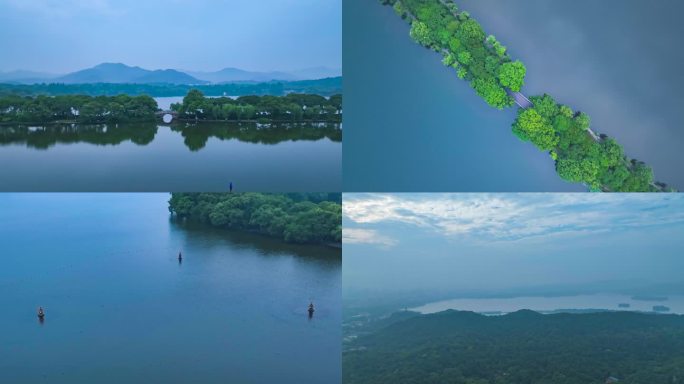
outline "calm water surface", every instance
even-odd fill
[[[0,241],[2,248],[0,275],[0,383],[67,383],[84,382],[117,383],[130,382],[197,383],[340,383],[341,259],[339,250],[320,247],[292,246],[258,236],[231,233],[170,221],[167,208],[168,194],[25,194],[0,196]],[[313,319],[307,319],[306,306],[311,298],[319,307]],[[46,319],[41,325],[34,314],[38,305],[46,308]],[[175,256],[182,249],[184,262],[180,265]]]
[[[335,191],[341,189],[341,128],[339,124],[278,124],[266,125],[249,123],[203,124],[196,125],[176,124],[169,126],[152,124],[84,125],[54,125],[41,127],[21,126],[0,126],[0,163],[13,165],[0,168],[0,191],[225,191],[231,181],[237,191],[299,192],[322,191]]]
[[[522,143],[510,132],[516,110],[498,111],[487,106],[466,83],[457,78],[454,71],[442,66],[440,56],[415,44],[408,35],[409,26],[389,8],[368,0],[349,0],[344,2],[344,39],[345,136],[344,181],[345,191],[578,191],[584,187],[564,182],[556,174],[551,159],[528,143]],[[522,91],[529,94],[550,93],[560,101],[589,114],[597,131],[614,136],[630,156],[646,162],[654,168],[656,179],[684,189],[683,158],[681,154],[684,132],[681,128],[684,78],[678,69],[682,54],[675,47],[684,30],[678,16],[684,9],[684,2],[673,0],[657,1],[645,8],[643,1],[632,0],[580,1],[540,0],[458,0],[457,4],[480,21],[487,32],[494,34],[508,47],[512,56],[525,62],[528,68],[527,84]]]

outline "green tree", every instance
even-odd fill
[[[501,65],[499,69],[499,79],[502,85],[509,88],[513,91],[517,92],[521,89],[524,84],[524,80],[526,73],[526,68],[522,62],[518,61],[513,62],[508,62]]]
[[[541,150],[549,151],[555,148],[559,141],[559,138],[556,134],[552,126],[534,109],[527,109],[520,112],[513,126],[513,133],[523,141],[530,141]]]
[[[414,21],[411,26],[410,35],[415,41],[424,46],[428,47],[432,44],[432,40],[431,31],[425,23],[418,21]]]

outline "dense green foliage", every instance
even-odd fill
[[[530,98],[534,108],[519,110],[519,115],[513,126],[513,133],[524,141],[530,141],[540,150],[549,151],[555,161],[558,174],[565,180],[582,183],[595,191],[630,192],[663,191],[672,190],[662,183],[654,183],[652,170],[643,163],[624,156],[622,147],[613,140],[605,137],[593,137],[588,116],[583,113],[574,113],[569,107],[558,104],[548,95]],[[410,37],[422,45],[443,54],[443,65],[454,67],[459,78],[468,80],[477,93],[490,105],[500,109],[513,105],[514,101],[507,91],[519,92],[524,84],[526,66],[519,61],[511,61],[506,48],[492,35],[486,37],[482,27],[464,11],[460,11],[451,0],[380,0],[383,4],[392,5],[396,13],[411,23]]]
[[[410,36],[418,43],[439,52],[444,56],[443,63],[456,69],[458,77],[469,81],[478,94],[489,104],[500,109],[513,105],[513,99],[506,93],[506,87],[518,92],[522,86],[526,70],[524,65],[518,61],[512,63],[506,52],[506,48],[493,36],[486,37],[485,33],[479,23],[470,17],[467,12],[459,12],[456,6],[450,1],[430,0],[380,0],[386,4],[391,4],[399,15],[411,22]]]
[[[252,193],[173,193],[169,203],[169,211],[182,218],[193,218],[217,227],[258,232],[267,235],[280,238],[287,242],[298,243],[340,243],[342,234],[341,209],[341,194],[274,194]]]
[[[565,180],[584,183],[592,190],[622,192],[646,192],[667,189],[663,184],[654,184],[652,170],[644,164],[625,156],[622,148],[612,139],[595,136],[590,130],[590,119],[585,113],[575,113],[570,107],[557,103],[549,94],[530,98],[534,106],[528,109],[520,109],[512,131],[522,140],[531,142],[541,150],[549,151],[555,161],[558,174]]]
[[[193,89],[185,96],[182,103],[172,104],[171,108],[179,113],[179,117],[183,119],[212,120],[239,121],[260,119],[270,121],[320,121],[341,122],[342,116],[342,95],[336,95],[326,98],[322,96],[309,94],[298,94],[292,93],[285,96],[274,96],[270,95],[262,96],[241,96],[236,99],[225,97],[213,98],[205,97],[201,91]]]
[[[22,144],[33,148],[46,149],[56,144],[87,143],[98,145],[115,145],[128,141],[141,145],[147,145],[153,141],[158,131],[158,126],[154,121],[144,123],[94,124],[52,124],[39,127],[24,125],[8,125],[0,126],[0,144]],[[238,140],[244,142],[263,144],[275,144],[287,141],[314,141],[326,138],[335,142],[341,142],[342,136],[340,125],[333,123],[292,123],[270,124],[244,123],[203,123],[199,124],[173,124],[171,130],[183,136],[185,145],[193,152],[203,149],[210,138],[216,138],[220,140]]]
[[[208,96],[219,96],[228,95],[232,96],[249,95],[284,95],[291,92],[300,93],[312,93],[327,96],[342,93],[342,77],[324,79],[283,82],[277,81],[261,83],[237,83],[206,85],[143,84],[94,83],[76,84],[64,84],[58,83],[23,85],[19,84],[0,84],[0,95],[47,95],[51,96],[73,94],[71,95],[110,96],[122,94],[135,95],[149,95],[153,97],[174,96],[185,95],[189,90],[194,88],[198,89]]]
[[[613,312],[543,315],[530,311],[521,311],[507,315],[487,317],[470,312],[446,311],[438,314],[398,317],[396,321],[386,321],[387,325],[353,341],[343,354],[343,380],[345,384],[440,384],[444,383],[463,384],[568,384],[605,383],[610,376],[628,384],[659,384],[678,383],[684,375],[684,316]]]
[[[157,104],[153,98],[144,95],[131,97],[127,95],[107,96],[66,95],[50,97],[41,95],[36,97],[6,96],[0,98],[0,122],[34,122],[75,121],[86,123],[101,123],[105,122],[112,123],[130,121],[137,121],[154,120],[157,109]]]

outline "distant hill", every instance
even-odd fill
[[[0,83],[21,84],[56,83],[73,84],[101,83],[120,84],[124,83],[137,84],[150,84],[155,83],[178,84],[204,84],[211,83],[215,84],[234,83],[261,83],[275,81],[291,81],[314,80],[341,76],[341,70],[324,67],[315,67],[288,72],[282,71],[261,72],[229,67],[213,72],[187,71],[181,71],[174,69],[150,70],[135,66],[131,66],[121,63],[103,63],[93,67],[66,74],[51,74],[27,71],[0,72]]]
[[[297,76],[283,72],[260,72],[248,71],[236,68],[226,68],[213,72],[188,72],[197,78],[210,82],[215,83],[240,82],[266,82],[275,80],[286,81],[298,80]]]
[[[410,316],[405,321],[391,322],[387,326],[360,337],[343,353],[343,383],[348,384],[385,383],[495,383],[499,384],[542,383],[574,384],[603,383],[611,376],[625,383],[679,383],[684,377],[684,316],[647,314],[631,312],[603,312],[584,314],[560,314],[544,315],[531,311],[520,311],[502,316],[485,316],[470,312],[462,312],[450,310],[438,314]]]
[[[148,70],[138,67],[133,67],[118,63],[103,63],[91,68],[86,69],[75,72],[53,79],[53,82],[69,84],[90,83],[137,83],[141,84],[152,83],[187,84],[200,84],[204,82],[189,75],[178,71],[169,69],[165,70]]]
[[[170,69],[164,70],[156,70],[146,74],[138,78],[133,82],[138,83],[157,83],[180,84],[204,84],[206,82],[193,77],[185,73]]]
[[[291,70],[292,75],[296,76],[299,80],[314,79],[320,79],[327,78],[338,77],[342,76],[342,72],[340,68],[317,67],[313,67],[292,71]]]
[[[241,82],[257,82],[280,81],[313,80],[341,76],[341,70],[324,67],[316,67],[286,72],[284,71],[261,72],[253,71],[248,71],[236,68],[229,67],[213,72],[187,72],[196,78],[214,83]]]

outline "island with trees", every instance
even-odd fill
[[[215,227],[231,230],[253,232],[277,238],[289,243],[340,245],[342,237],[341,204],[341,194],[337,193],[274,194],[262,193],[172,193],[169,203],[169,211],[177,218],[182,220],[193,219]]]
[[[527,309],[500,316],[487,316],[471,312],[449,311],[426,315],[408,311],[402,312],[363,325],[361,329],[355,329],[356,337],[345,337],[343,356],[343,382],[347,384],[409,383],[498,384],[540,383],[575,384],[620,382],[629,383],[678,383],[684,375],[684,316],[630,312],[561,313],[545,315]]]
[[[192,88],[183,99],[182,103],[171,104],[172,111],[177,112],[179,119],[185,120],[204,121],[297,121],[332,122],[340,123],[342,119],[342,97],[339,93],[328,98],[319,95],[290,93],[284,96],[274,96],[270,95],[260,96],[254,95],[238,97],[234,99],[229,97],[207,97],[200,91]]]
[[[179,120],[191,121],[238,122],[319,122],[342,123],[342,96],[338,93],[327,98],[319,95],[291,93],[284,96],[260,95],[241,96],[236,98],[226,97],[207,97],[198,89],[190,89],[181,103],[172,104],[172,112],[177,114]],[[0,97],[0,123],[6,124],[25,123],[43,124],[48,123],[116,123],[150,121],[156,120],[160,111],[156,102],[152,97],[146,95],[132,96],[122,94],[114,96],[63,95],[55,96],[27,96],[9,95]]]
[[[582,183],[593,191],[616,192],[648,192],[675,191],[663,183],[655,182],[652,169],[642,162],[625,156],[623,149],[616,141],[604,135],[598,135],[591,129],[589,116],[558,103],[549,95],[529,97],[529,105],[520,105],[518,116],[512,127],[513,133],[523,141],[530,142],[539,149],[548,153],[555,163],[557,174],[566,181]],[[527,69],[522,62],[511,60],[506,48],[494,35],[486,35],[482,26],[465,11],[460,10],[451,0],[379,0],[382,4],[391,5],[396,13],[411,24],[410,35],[416,42],[441,54],[443,64],[453,68],[459,78],[468,81],[473,89],[492,107],[502,109],[516,104],[515,96],[525,97],[520,92],[524,84]]]

